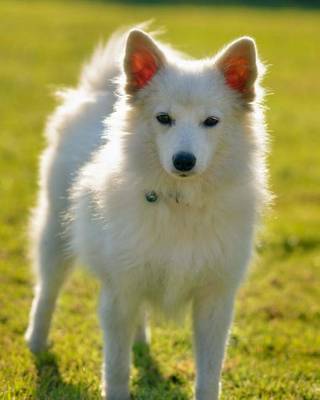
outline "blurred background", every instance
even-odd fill
[[[101,340],[96,314],[97,283],[78,271],[67,285],[55,317],[52,332],[53,345],[49,352],[36,358],[30,355],[23,341],[32,295],[32,276],[27,256],[27,225],[30,209],[35,204],[39,155],[45,144],[43,133],[46,119],[56,104],[51,94],[56,88],[75,85],[83,62],[88,58],[99,40],[106,40],[111,32],[119,27],[153,19],[153,28],[165,28],[162,39],[195,57],[211,56],[227,42],[241,35],[250,35],[256,39],[261,58],[269,65],[264,84],[269,93],[266,100],[268,125],[271,137],[270,174],[271,186],[276,196],[274,207],[267,217],[257,248],[258,255],[252,266],[250,276],[240,293],[223,375],[223,399],[297,399],[311,400],[320,399],[320,246],[320,139],[319,126],[320,82],[319,74],[320,56],[320,0],[294,1],[235,0],[231,1],[129,1],[13,1],[1,0],[0,6],[0,258],[0,399],[99,399]],[[190,399],[194,374],[190,333],[187,325],[179,328],[154,327],[151,351],[135,349],[132,388],[135,399]]]

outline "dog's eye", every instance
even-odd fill
[[[208,127],[212,127],[216,126],[219,122],[219,119],[217,117],[211,116],[207,118],[205,118],[207,119],[203,121],[203,126]]]
[[[168,115],[170,114],[165,113],[161,113],[157,115],[156,118],[160,124],[165,125],[170,125],[172,124],[172,120],[170,116]]]

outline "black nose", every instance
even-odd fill
[[[172,160],[173,160],[173,164],[177,170],[182,171],[188,171],[192,170],[196,163],[196,158],[192,153],[184,152],[179,152],[175,154],[174,153]]]

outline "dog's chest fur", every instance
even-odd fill
[[[114,282],[126,292],[139,294],[167,313],[183,307],[192,297],[195,291],[208,286],[218,286],[234,275],[238,276],[239,271],[234,271],[232,252],[237,252],[238,256],[242,257],[235,239],[245,231],[242,220],[230,212],[226,213],[221,201],[208,196],[201,200],[201,193],[187,194],[181,193],[169,196],[165,193],[160,193],[156,202],[150,203],[146,201],[143,190],[124,185],[123,190],[107,190],[105,201],[99,204],[89,195],[82,198],[76,219],[76,246],[84,263],[88,265],[105,281]],[[247,253],[248,241],[244,232],[242,236],[244,249],[242,253]],[[77,221],[86,221],[83,231]],[[179,197],[179,202],[175,201]],[[189,202],[193,199],[194,203]]]

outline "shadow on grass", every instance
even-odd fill
[[[134,381],[134,394],[133,399],[136,400],[163,399],[170,400],[187,400],[190,398],[183,389],[184,383],[182,379],[177,375],[172,375],[166,378],[161,374],[158,364],[151,355],[149,346],[142,344],[134,345],[134,365],[138,371],[138,375]]]
[[[37,377],[36,400],[90,400],[97,399],[97,396],[92,393],[90,394],[87,388],[82,385],[76,385],[69,383],[63,381],[59,369],[56,357],[52,352],[45,352],[34,356],[35,364],[37,371]]]
[[[166,378],[161,373],[158,365],[151,355],[149,347],[143,344],[134,346],[134,364],[138,371],[138,375],[134,381],[134,391],[133,400],[139,400],[162,399],[171,400],[188,400],[189,398],[183,389],[184,381],[177,375],[172,375]],[[34,356],[34,360],[37,371],[37,381],[36,394],[35,398],[38,400],[95,400],[101,396],[88,390],[85,385],[77,384],[72,384],[64,381],[60,373],[56,356],[51,352],[45,352]]]

